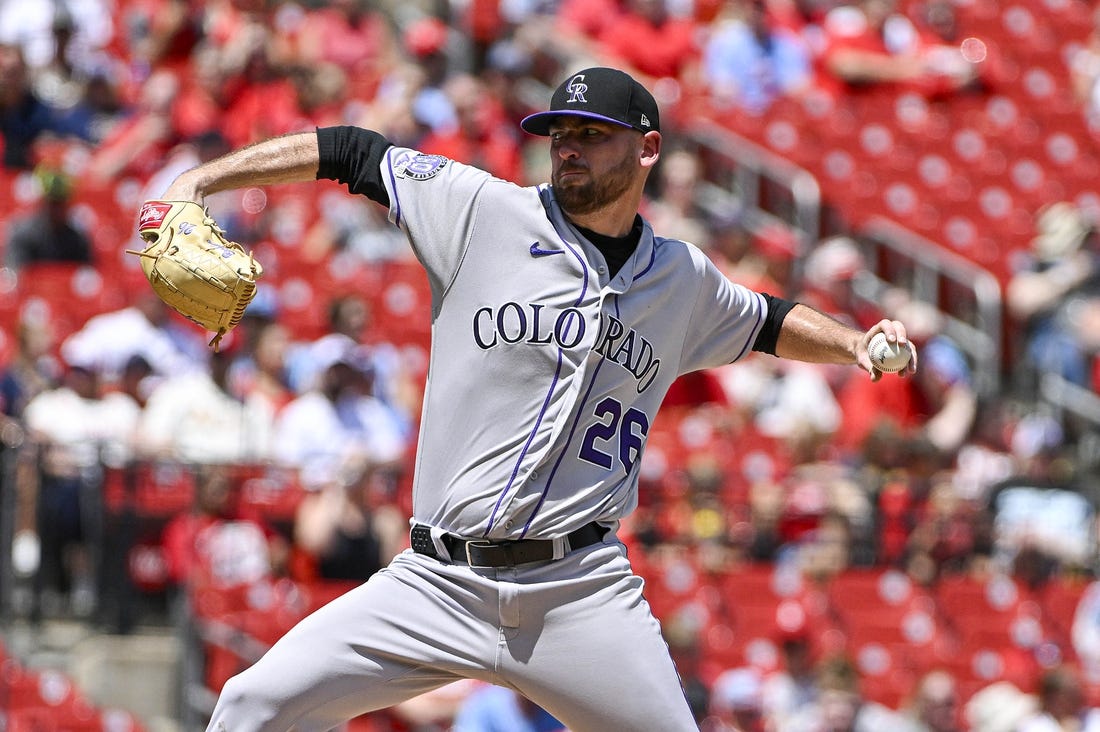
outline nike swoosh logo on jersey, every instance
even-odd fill
[[[540,248],[538,240],[530,245],[530,254],[534,257],[539,257],[564,253],[563,250],[552,250]]]

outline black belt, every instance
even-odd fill
[[[484,540],[465,540],[450,534],[445,534],[442,538],[451,559],[456,562],[466,563],[473,567],[495,568],[500,567],[510,567],[527,563],[554,559],[554,541],[533,539],[496,541]],[[592,522],[567,535],[569,550],[576,550],[600,542],[607,529],[596,522]],[[431,527],[417,524],[411,529],[411,547],[415,552],[440,559],[431,536]]]

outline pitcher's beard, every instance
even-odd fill
[[[589,179],[583,183],[561,184],[562,169],[555,171],[552,177],[555,197],[564,212],[572,216],[587,215],[606,207],[622,197],[632,186],[634,174],[634,159],[626,157],[599,180]],[[566,166],[565,172],[571,170]]]

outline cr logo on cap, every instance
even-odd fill
[[[584,95],[588,89],[587,84],[583,83],[585,76],[584,74],[578,74],[571,79],[565,89],[570,92],[570,96],[566,103],[588,103]]]

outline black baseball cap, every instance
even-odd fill
[[[521,121],[521,127],[530,134],[549,136],[549,124],[557,117],[564,115],[581,116],[617,124],[644,132],[659,131],[659,110],[656,102],[648,90],[628,74],[620,70],[603,67],[593,67],[572,74],[557,88],[552,96],[549,110],[529,115]]]

